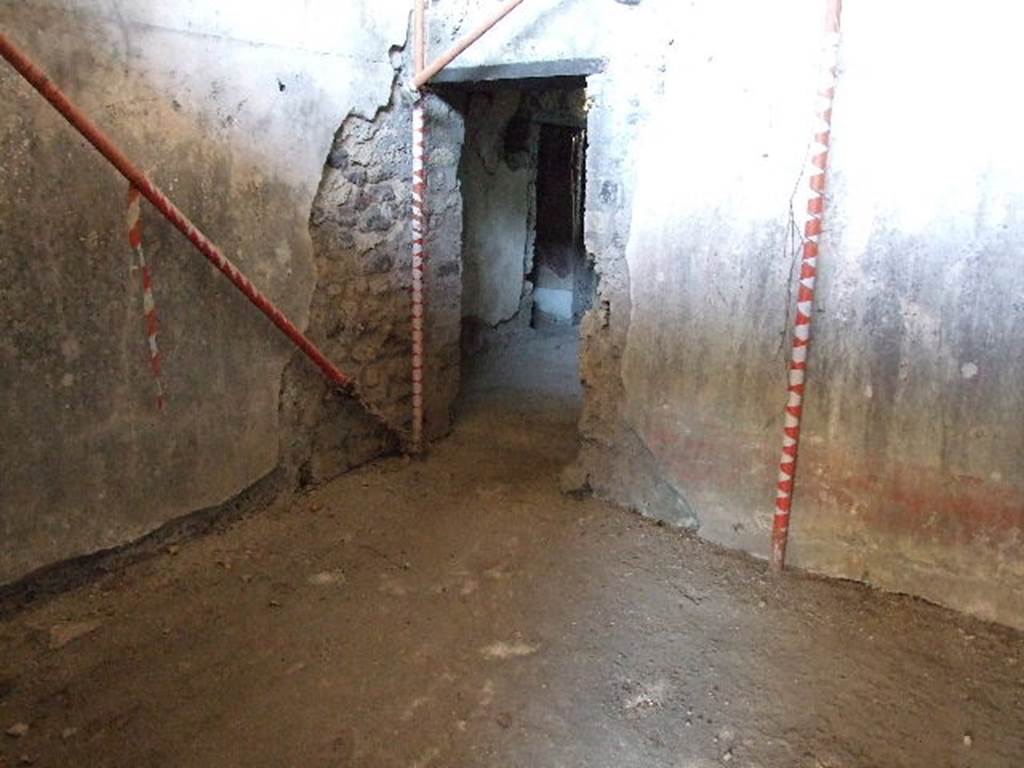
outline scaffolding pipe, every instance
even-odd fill
[[[419,75],[426,68],[425,49],[426,27],[425,10],[426,0],[415,0],[414,27],[414,66],[416,74]]]
[[[829,158],[832,107],[836,82],[840,30],[841,0],[828,0],[821,78],[818,94],[817,119],[809,175],[809,191],[791,356],[788,378],[788,398],[785,410],[783,444],[778,478],[772,536],[772,564],[778,571],[784,567],[800,437],[802,411],[818,261],[825,208],[826,175]]]
[[[478,40],[513,10],[525,0],[510,0],[498,9],[476,29],[459,40],[447,51],[418,73],[413,81],[414,88],[418,90],[468,48]]]
[[[264,295],[251,282],[146,176],[37,66],[4,35],[0,33],[0,54],[29,83],[88,141],[176,228],[265,315],[300,349],[316,364],[331,381],[342,387],[351,387],[352,381],[330,362],[320,349],[310,340]]]

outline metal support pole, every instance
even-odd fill
[[[414,21],[414,67],[417,75],[423,72],[426,66],[425,52],[426,48],[426,25],[425,10],[426,0],[416,0],[415,4]]]
[[[413,126],[412,233],[412,296],[411,317],[412,339],[412,430],[410,450],[414,454],[422,452],[424,413],[423,404],[424,382],[423,376],[424,360],[424,319],[423,280],[425,269],[425,246],[427,221],[425,207],[426,179],[425,164],[425,118],[422,96],[414,103],[412,119]]]
[[[412,229],[411,352],[412,424],[409,451],[416,455],[423,451],[423,435],[424,413],[423,403],[424,385],[424,321],[423,280],[425,268],[426,214],[425,208],[426,186],[425,155],[425,116],[422,93],[417,93],[412,113]],[[425,0],[416,0],[414,24],[414,66],[417,72],[421,72],[425,59]]]
[[[785,410],[783,444],[778,478],[772,538],[772,565],[780,571],[784,566],[798,454],[805,383],[818,261],[825,206],[826,175],[829,157],[832,106],[836,82],[840,30],[841,0],[827,0],[826,35],[818,97],[817,119],[809,179],[809,194],[790,364],[788,378],[788,398]]]

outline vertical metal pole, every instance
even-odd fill
[[[423,98],[419,97],[413,108],[413,130],[412,257],[412,307],[411,312],[412,334],[412,432],[410,449],[412,453],[421,453],[423,446],[423,429],[424,415],[423,411],[424,321],[423,285],[425,255],[426,218],[425,205],[426,175],[424,161],[425,147]]]
[[[416,0],[415,6],[414,23],[414,64],[415,72],[417,76],[422,73],[426,65],[425,48],[426,50],[426,27],[425,10],[426,0]]]
[[[412,395],[412,424],[409,451],[414,454],[422,453],[424,416],[423,403],[424,381],[424,317],[423,282],[425,259],[426,220],[425,205],[426,182],[425,159],[425,116],[422,93],[417,93],[412,115],[412,253],[411,327],[412,347],[411,373]],[[414,65],[417,73],[421,72],[425,62],[425,0],[416,0],[414,24]]]
[[[829,156],[832,108],[836,81],[840,28],[841,0],[827,0],[826,35],[818,97],[817,118],[809,179],[809,194],[790,363],[782,451],[778,478],[772,538],[772,565],[780,570],[784,567],[800,437],[802,412],[817,268],[825,204],[826,176]]]

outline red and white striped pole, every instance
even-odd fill
[[[143,289],[143,305],[146,323],[151,368],[156,384],[157,395],[156,400],[157,410],[163,412],[165,404],[165,397],[161,374],[161,361],[157,344],[158,323],[155,302],[153,294],[151,273],[145,257],[142,243],[141,194],[137,188],[130,186],[127,199],[127,217],[128,239],[137,259],[141,273]]]
[[[425,11],[426,0],[414,0],[414,62],[415,76],[409,86],[414,98],[412,120],[413,125],[412,266],[412,424],[409,452],[415,454],[423,450],[424,410],[423,404],[424,382],[424,322],[423,279],[427,260],[425,245],[427,230],[425,157],[426,153],[424,95],[421,89],[428,81],[484,35],[525,0],[508,0],[476,28],[457,42],[427,67],[426,60],[426,34]]]
[[[424,320],[423,282],[425,265],[426,212],[425,207],[426,176],[425,165],[425,119],[422,95],[414,105],[412,117],[413,131],[412,254],[412,294],[411,313],[412,335],[412,431],[410,449],[412,453],[418,453],[422,450],[424,414],[423,410]]]
[[[781,570],[784,565],[797,463],[816,277],[825,203],[826,178],[829,156],[832,109],[836,80],[840,32],[841,0],[827,0],[827,11],[821,80],[818,93],[817,119],[809,175],[809,192],[791,357],[788,380],[788,398],[785,410],[783,444],[778,478],[772,538],[772,565]]]
[[[411,349],[412,423],[409,450],[415,455],[423,450],[424,338],[424,318],[423,279],[425,267],[426,212],[425,208],[426,186],[425,154],[426,148],[424,94],[417,88],[412,114],[412,277],[411,300]],[[418,76],[425,67],[426,32],[425,0],[416,0],[414,8],[414,38],[413,65]]]

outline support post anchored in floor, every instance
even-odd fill
[[[788,377],[788,394],[784,417],[784,431],[776,494],[772,538],[772,566],[780,571],[784,566],[797,463],[815,287],[825,204],[826,178],[829,156],[832,106],[836,81],[840,28],[841,0],[827,0],[826,26],[821,79],[818,92],[817,121],[812,147],[811,167],[809,171],[809,193],[790,363]]]
[[[412,109],[412,213],[411,348],[412,422],[409,452],[413,454],[421,454],[423,450],[423,436],[424,414],[423,408],[424,326],[423,278],[425,267],[426,220],[425,207],[426,185],[425,156],[425,118],[422,94],[416,89],[412,89],[414,101]],[[425,65],[425,0],[416,0],[414,18],[414,68],[418,75]]]
[[[425,0],[414,0],[414,64],[415,76],[407,88],[412,99],[412,206],[411,373],[412,399],[412,424],[408,449],[411,454],[421,454],[423,450],[424,410],[424,330],[425,314],[423,296],[427,258],[425,250],[427,233],[426,196],[427,180],[425,167],[426,145],[426,119],[422,89],[432,77],[437,74],[478,40],[525,0],[509,0],[470,33],[463,37],[427,67],[426,62],[426,33]]]

